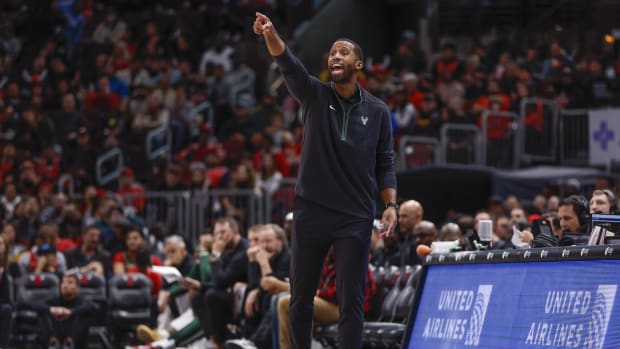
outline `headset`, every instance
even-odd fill
[[[577,216],[580,226],[583,226],[589,223],[590,218],[589,209],[589,204],[585,197],[578,195],[571,195],[564,200],[565,203],[572,205],[574,211]]]
[[[614,193],[611,190],[607,189],[603,189],[602,191],[607,197],[610,204],[610,214],[618,214],[620,210],[619,209],[616,197]]]

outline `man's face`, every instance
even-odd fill
[[[79,286],[77,281],[75,277],[71,276],[65,276],[62,278],[61,285],[61,294],[63,298],[68,298],[70,299],[76,297],[79,292]]]
[[[278,240],[276,234],[274,230],[270,228],[267,228],[260,231],[259,238],[259,244],[262,249],[269,253],[275,254],[281,251],[282,247],[282,241]]]
[[[120,183],[119,183],[121,187],[126,188],[130,187],[133,183],[134,178],[133,177],[133,176],[126,175],[122,175],[120,178]]]
[[[575,232],[579,232],[580,225],[576,214],[573,209],[572,205],[561,205],[558,210],[558,214],[560,218],[560,224],[563,231]]]
[[[415,226],[421,219],[419,212],[417,208],[406,205],[402,205],[399,209],[398,223],[399,225],[400,231],[404,233],[404,235],[409,235],[413,230]]]
[[[143,239],[139,232],[135,231],[130,231],[127,236],[126,240],[126,244],[129,251],[134,251],[132,252],[139,251],[143,246],[144,241]]]
[[[352,43],[345,41],[336,41],[331,48],[328,59],[328,64],[331,80],[336,83],[342,83],[351,81],[353,77],[362,66],[362,62],[353,51],[354,47]]]
[[[168,243],[164,245],[164,250],[165,258],[174,266],[181,266],[182,263],[187,254],[186,248],[181,247],[174,243]]]
[[[497,219],[496,230],[495,228],[495,233],[499,238],[503,239],[509,236],[510,236],[511,226],[509,220],[505,217],[501,217]]]
[[[248,230],[248,237],[249,247],[257,246],[259,245],[259,241],[260,231],[255,229],[250,229],[252,230]]]
[[[521,221],[525,221],[526,219],[523,209],[517,208],[511,210],[511,223],[514,224],[515,224]]]
[[[611,206],[607,195],[603,194],[594,194],[590,200],[589,208],[589,212],[591,213],[609,214],[611,210]]]
[[[417,226],[414,231],[413,235],[416,243],[418,245],[422,244],[430,247],[433,241],[435,241],[436,237],[434,233],[427,228],[422,226]]]
[[[83,240],[83,244],[89,248],[90,249],[97,249],[99,245],[100,239],[100,233],[99,229],[95,228],[90,228],[84,233]]]
[[[216,241],[219,240],[225,242],[226,249],[233,247],[234,242],[233,240],[234,236],[234,232],[231,228],[228,222],[224,223],[216,223],[214,230],[214,237]]]

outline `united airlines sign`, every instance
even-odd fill
[[[417,311],[412,314],[403,348],[408,349],[425,348],[518,348],[535,349],[552,348],[615,349],[620,348],[620,315],[618,287],[620,283],[620,259],[600,260],[473,264],[429,265],[424,284],[417,306]]]

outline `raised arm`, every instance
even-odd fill
[[[256,12],[256,19],[254,23],[253,27],[255,34],[259,35],[263,35],[269,52],[272,56],[279,56],[284,52],[286,47],[284,42],[279,35],[275,27],[268,17],[263,14],[259,12]]]
[[[310,91],[313,85],[317,86],[321,83],[315,78],[312,78],[301,62],[297,59],[286,45],[277,32],[269,18],[257,11],[253,27],[254,31],[257,35],[263,35],[269,52],[274,59],[285,79],[286,84],[289,91],[303,106],[310,97]]]

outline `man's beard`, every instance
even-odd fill
[[[343,71],[341,75],[335,77],[330,70],[330,76],[331,80],[335,83],[343,83],[351,81],[353,76],[358,72],[355,69],[352,65],[346,65],[343,67]]]

